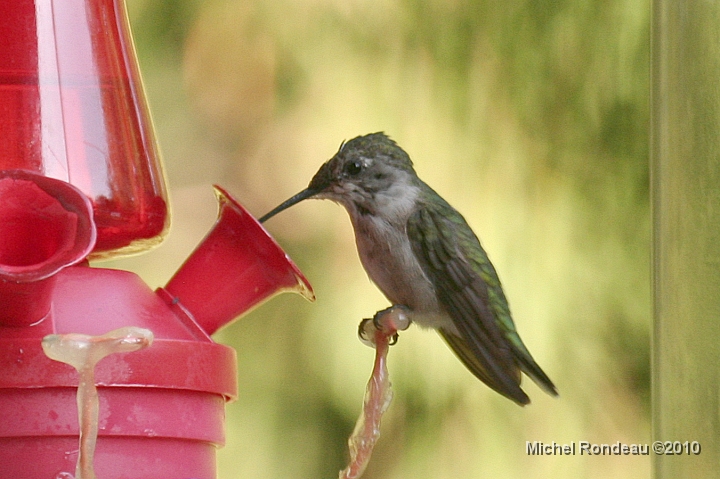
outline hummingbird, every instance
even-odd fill
[[[304,190],[282,203],[258,221],[262,222],[304,199],[329,199],[343,206],[348,212],[354,231],[359,258],[369,277],[394,306],[402,307],[412,322],[422,327],[436,330],[470,372],[492,389],[522,406],[531,401],[520,385],[522,371],[551,396],[557,396],[556,387],[535,361],[519,336],[497,273],[480,242],[462,215],[418,177],[408,154],[394,141],[381,132],[356,137],[342,144],[336,154],[322,165]]]

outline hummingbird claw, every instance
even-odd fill
[[[384,330],[382,322],[383,314],[390,308],[376,312],[372,319],[373,324],[375,329],[379,331]]]
[[[375,318],[365,318],[360,323],[358,329],[358,336],[362,343],[369,347],[376,348],[375,335],[378,331],[382,331],[384,329],[376,324]],[[391,346],[397,343],[399,336],[397,332],[390,335],[390,339],[388,343]]]
[[[358,335],[360,340],[365,344],[371,347],[375,347],[375,335],[378,331],[390,338],[389,345],[393,345],[397,343],[399,337],[398,331],[407,329],[411,321],[408,315],[409,309],[403,306],[393,306],[379,311],[371,318],[366,318],[361,321],[358,328]]]

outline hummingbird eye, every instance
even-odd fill
[[[356,160],[346,164],[344,168],[344,173],[348,176],[355,176],[361,172],[363,168],[363,164],[360,161]]]

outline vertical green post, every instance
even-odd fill
[[[703,0],[654,0],[652,25],[651,154],[651,179],[654,233],[653,238],[654,325],[653,348],[653,441],[679,441],[681,454],[653,456],[653,466],[655,479],[720,478],[720,66],[720,2]],[[699,456],[685,450],[685,441],[698,441],[701,448]]]

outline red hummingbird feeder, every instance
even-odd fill
[[[149,329],[155,337],[151,346],[137,352],[115,354],[100,361],[95,369],[100,405],[94,467],[99,479],[216,478],[215,451],[224,444],[224,406],[237,396],[236,351],[212,341],[209,335],[279,291],[294,291],[312,300],[312,290],[306,279],[260,224],[220,187],[215,188],[220,203],[218,220],[206,237],[166,286],[154,292],[132,272],[89,267],[87,260],[140,252],[160,242],[169,225],[166,188],[132,45],[123,0],[18,0],[0,3],[0,275],[0,445],[0,477],[27,479],[71,477],[77,463],[79,430],[76,397],[78,374],[71,366],[47,358],[40,343],[48,334],[102,335],[108,331],[129,326]]]

